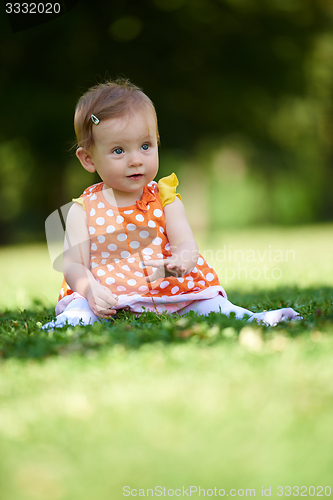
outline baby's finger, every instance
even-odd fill
[[[151,274],[144,278],[147,282],[151,282],[155,281],[160,278],[163,277],[164,277],[165,273],[164,272],[164,267],[163,270],[157,269]]]
[[[164,266],[167,262],[167,259],[161,259],[157,260],[143,261],[143,264],[146,266],[156,267],[160,267]]]

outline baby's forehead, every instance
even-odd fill
[[[101,121],[97,126],[93,128],[95,139],[102,139],[105,137],[116,136],[139,135],[157,135],[157,125],[155,113],[149,109],[141,109],[139,110],[131,110],[119,116],[107,118]]]

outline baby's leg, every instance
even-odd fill
[[[250,316],[248,321],[256,320],[258,322],[262,321],[268,325],[273,326],[282,321],[289,319],[299,319],[300,317],[297,312],[291,308],[287,308],[259,313],[254,313],[248,310],[233,304],[228,300],[220,295],[219,294],[216,298],[195,301],[183,309],[177,312],[182,315],[190,311],[193,311],[200,315],[207,315],[211,312],[219,312],[225,315],[229,316],[231,312],[235,312],[236,318],[241,319],[246,315]]]
[[[92,324],[100,319],[93,313],[93,312],[90,308],[87,300],[83,298],[76,298],[70,302],[66,308],[62,313],[57,316],[55,320],[48,323],[41,328],[47,330],[55,328],[60,328],[67,324],[73,326],[80,324],[87,325]]]

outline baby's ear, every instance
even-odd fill
[[[76,151],[76,155],[79,160],[81,164],[88,172],[92,173],[96,171],[91,155],[86,150],[81,147],[79,147]]]

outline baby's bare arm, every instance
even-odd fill
[[[176,197],[174,201],[164,207],[165,220],[166,224],[166,231],[170,245],[170,249],[172,254],[171,258],[152,261],[146,261],[145,265],[159,268],[153,274],[148,277],[149,281],[153,281],[164,276],[181,276],[192,271],[196,264],[199,256],[198,247],[188,221],[183,203]]]
[[[109,309],[117,304],[117,300],[108,288],[98,283],[94,277],[90,270],[90,239],[88,231],[86,213],[83,207],[75,202],[69,211],[66,224],[66,230],[64,246],[63,263],[63,270],[65,279],[73,291],[77,292],[87,299],[91,308],[96,315],[103,316],[114,314],[115,310]]]

